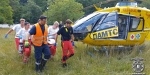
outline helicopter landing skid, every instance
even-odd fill
[[[106,56],[108,57],[109,56],[109,52],[111,52],[111,50],[118,51],[119,51],[119,55],[121,51],[122,51],[126,52],[124,51],[128,50],[128,54],[130,54],[129,51],[130,53],[132,49],[133,51],[134,46],[125,46],[119,45],[121,46],[116,46],[112,48],[111,47],[101,46],[101,49],[99,49],[95,46],[93,46],[93,49],[98,52],[105,52]],[[137,46],[137,48],[136,49],[140,52],[138,53],[142,54],[142,50],[146,47],[144,46]]]
[[[100,47],[103,48],[101,50],[97,49],[94,45],[93,49],[96,51],[104,51],[107,57],[109,56],[108,51],[108,49],[104,46]]]
[[[138,50],[141,55],[143,53],[142,50],[147,46],[140,46],[139,45]]]

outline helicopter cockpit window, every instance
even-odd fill
[[[79,25],[83,23],[87,20],[93,17],[94,16],[99,14],[100,13],[96,12],[94,13],[93,13],[87,16],[83,17],[75,22],[74,26]]]
[[[137,7],[137,3],[135,2],[120,2],[116,4],[116,7],[123,6],[130,6]]]
[[[96,27],[95,26],[94,31],[97,31],[109,28],[114,27],[117,25],[116,22],[117,15],[113,13],[109,13],[106,18],[102,21],[100,21]]]
[[[130,31],[136,31],[144,29],[143,28],[143,19],[137,18],[131,18],[130,23]]]
[[[103,17],[103,14],[101,13],[94,13],[90,15],[81,19],[80,21],[77,21],[75,25],[79,24],[75,29],[75,31],[82,32],[87,32],[91,31],[91,30],[93,26],[102,15]]]

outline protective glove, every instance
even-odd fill
[[[74,46],[74,42],[72,40],[72,46]]]
[[[55,43],[54,46],[57,46],[57,43]]]
[[[51,34],[48,34],[48,38],[50,35]]]
[[[29,43],[28,40],[25,40],[25,45],[24,43],[25,47],[29,47]]]
[[[22,40],[22,36],[18,36],[20,40],[21,38]]]
[[[5,34],[5,38],[9,37],[8,36],[8,34]]]

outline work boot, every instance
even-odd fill
[[[37,65],[36,63],[35,68],[35,69],[37,73],[41,73],[42,71],[40,69],[40,64]]]
[[[47,60],[42,59],[40,66],[40,70],[42,71],[46,64]]]
[[[63,68],[67,67],[67,65],[68,64],[64,63],[62,65]]]

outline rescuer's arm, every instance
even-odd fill
[[[10,29],[6,34],[8,34],[12,32],[13,30],[14,29]]]
[[[71,26],[71,38],[72,46],[76,46],[74,44],[74,37],[73,32],[73,28]]]
[[[31,37],[31,35],[35,35],[36,33],[36,27],[34,25],[26,35],[25,43],[25,47],[28,47],[29,46],[29,42],[28,41],[29,37]]]
[[[57,42],[58,34],[56,34],[55,39],[56,44]]]
[[[31,37],[30,33],[27,33],[25,41],[26,40],[30,39],[28,38]]]
[[[75,35],[71,34],[71,41],[74,41],[74,36]]]
[[[74,41],[73,29],[71,26],[71,41]]]
[[[75,46],[74,41],[74,35],[72,33],[71,38],[72,46]]]
[[[7,38],[9,33],[10,33],[15,30],[16,32],[17,25],[16,25],[8,31],[5,35],[5,38]]]
[[[29,46],[28,38],[31,36],[29,32],[26,36],[25,43],[25,47],[29,47]]]
[[[7,38],[9,33],[10,33],[14,30],[12,29],[11,29],[5,34],[5,38]]]
[[[59,29],[55,36],[55,42],[57,43],[58,34],[59,36],[62,32],[62,29]]]

